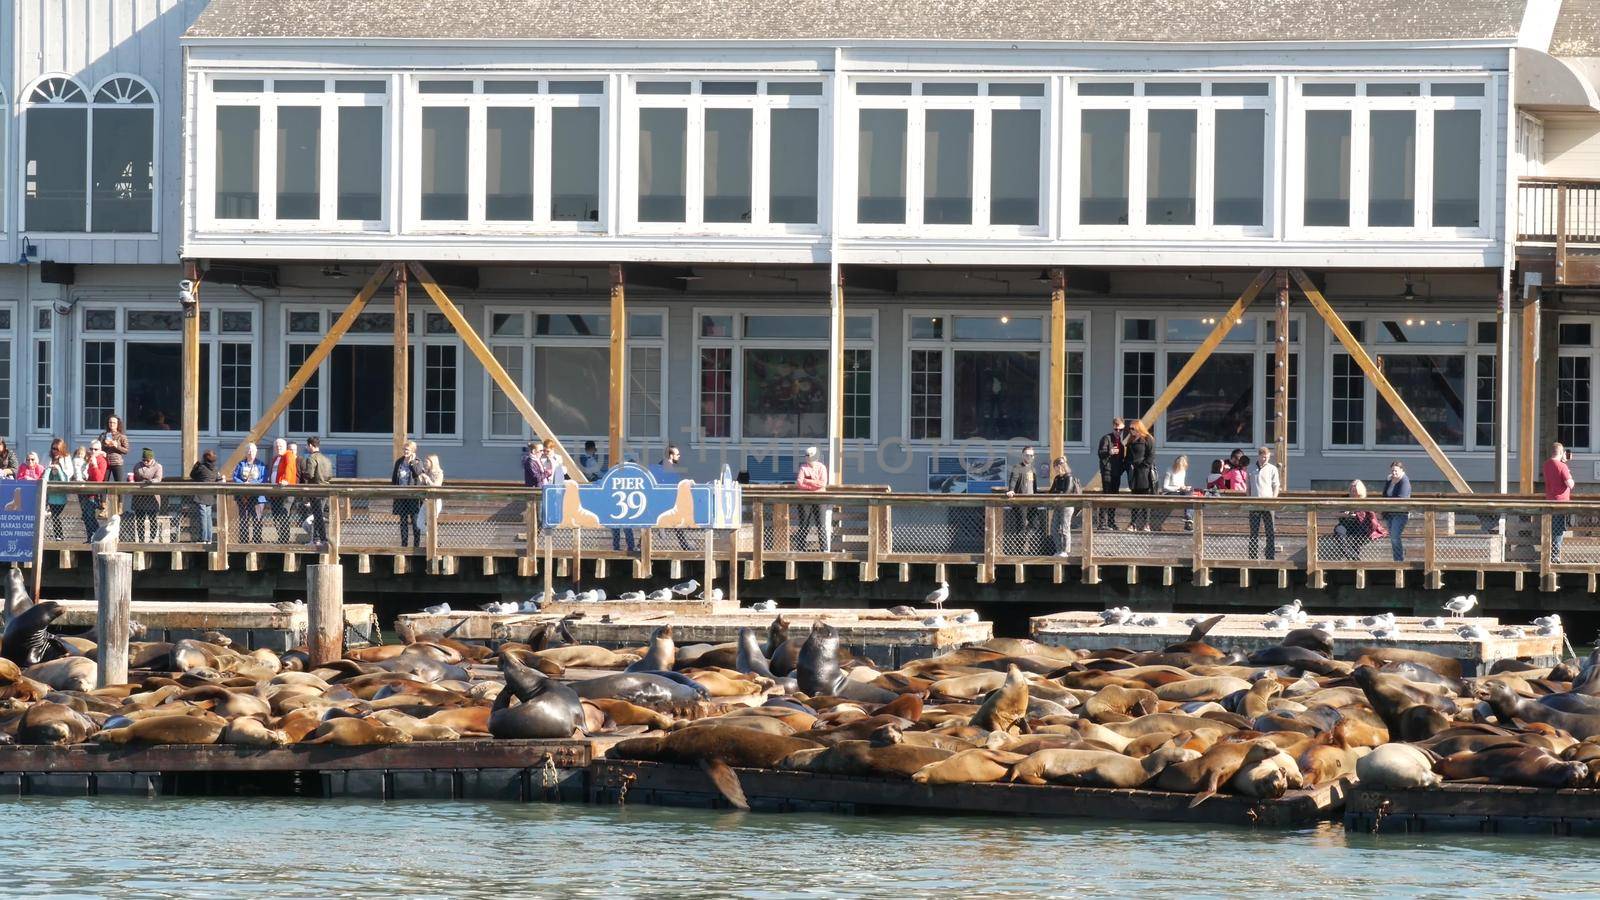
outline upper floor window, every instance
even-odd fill
[[[822,123],[823,89],[821,81],[756,81],[637,81],[632,101],[634,127],[630,129],[638,164],[625,166],[634,179],[633,221],[645,225],[704,226],[709,229],[760,225],[778,231],[815,229],[821,220],[820,185],[823,134]]]
[[[416,84],[419,115],[410,117],[407,134],[409,221],[458,228],[460,223],[520,230],[531,226],[583,229],[597,228],[601,218],[601,173],[604,167],[605,83],[603,79],[575,77],[571,79],[420,79]]]
[[[23,96],[23,227],[36,233],[154,233],[155,225],[156,144],[156,97],[148,85],[137,77],[121,75],[105,79],[91,91],[66,75],[42,78]]]
[[[1077,137],[1065,143],[1078,153],[1077,168],[1077,224],[1086,227],[1177,227],[1249,234],[1265,234],[1272,179],[1270,144],[1274,133],[1270,83],[1262,81],[1094,81],[1076,83]]]
[[[1291,189],[1300,195],[1289,199],[1291,224],[1302,227],[1359,230],[1382,236],[1376,229],[1447,230],[1462,234],[1486,233],[1488,214],[1486,181],[1491,119],[1484,81],[1307,81],[1300,84],[1289,132],[1303,143],[1300,153],[1291,155]]]
[[[219,221],[276,222],[303,228],[309,223],[353,229],[380,225],[387,219],[386,186],[390,150],[386,117],[389,82],[381,78],[326,78],[309,77],[237,78],[214,78],[202,116],[200,157],[213,160],[212,167],[199,166],[202,214]]]
[[[904,231],[907,226],[960,226],[964,232],[976,226],[1014,233],[1042,232],[1045,86],[1042,82],[859,81],[854,84],[857,140],[855,222],[869,231]]]

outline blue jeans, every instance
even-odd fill
[[[612,541],[613,550],[620,550],[623,537],[625,536],[628,552],[632,553],[636,552],[636,538],[634,529],[611,529]]]
[[[1406,513],[1391,513],[1386,516],[1391,543],[1393,560],[1397,562],[1404,561],[1403,535],[1410,515]]]

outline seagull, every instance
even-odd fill
[[[535,613],[539,611],[541,606],[540,601],[534,598],[531,598],[522,602],[518,611],[524,613]]]
[[[531,603],[537,606],[541,605],[546,601],[545,592],[541,590],[530,597],[524,604]]]
[[[1462,617],[1477,604],[1476,594],[1472,595],[1458,595],[1445,603],[1443,607],[1455,617]]]
[[[1206,617],[1198,616],[1192,616],[1183,620],[1181,624],[1192,627],[1205,620]]]
[[[937,609],[942,610],[944,604],[948,599],[950,595],[950,590],[947,582],[941,581],[938,588],[937,588],[925,597],[925,603]]]
[[[1520,626],[1513,625],[1501,629],[1499,633],[1500,636],[1512,639],[1520,639],[1525,637],[1526,632],[1524,628]]]
[[[642,591],[630,591],[619,595],[616,600],[626,602],[639,602],[646,600],[646,594]]]
[[[426,614],[436,616],[447,615],[451,612],[451,606],[447,603],[443,603],[432,606],[425,607],[422,611]]]
[[[1296,598],[1289,604],[1279,607],[1272,612],[1272,615],[1282,618],[1290,618],[1301,611],[1302,603],[1300,599]]]
[[[1158,614],[1149,614],[1137,618],[1133,624],[1142,627],[1164,627],[1166,623],[1165,616]]]
[[[672,600],[674,596],[673,592],[665,587],[651,592],[646,599],[651,602],[663,602]]]
[[[1539,637],[1552,637],[1561,635],[1563,633],[1561,625],[1546,625],[1539,628],[1536,633]]]
[[[1262,624],[1263,628],[1275,631],[1286,630],[1289,623],[1287,619],[1275,617],[1265,620]]]
[[[1390,626],[1378,626],[1370,629],[1370,632],[1373,638],[1379,640],[1392,640],[1397,639],[1399,632],[1397,628]]]
[[[90,543],[95,553],[113,553],[117,551],[117,546],[120,535],[121,517],[120,513],[109,517],[91,539]]]
[[[980,619],[976,611],[969,610],[956,618],[955,621],[958,624],[972,624],[977,623]]]
[[[498,615],[506,615],[518,613],[520,609],[518,604],[513,602],[509,602],[491,601],[480,606],[480,609],[488,613]]]
[[[945,627],[947,623],[946,619],[941,615],[935,615],[922,620],[922,625],[937,628]]]
[[[306,605],[302,599],[297,599],[292,601],[278,601],[273,604],[274,608],[280,613],[291,614],[304,609]]]
[[[1355,620],[1350,617],[1338,617],[1333,623],[1336,630],[1349,630],[1355,627]]]
[[[1110,608],[1099,613],[1103,625],[1120,625],[1129,622],[1133,617],[1132,610],[1125,606]]]
[[[600,602],[606,599],[605,590],[597,588],[581,592],[577,596],[577,602],[586,603]]]
[[[1560,628],[1562,625],[1561,617],[1557,614],[1549,615],[1533,619],[1532,624],[1544,628]]]
[[[699,595],[699,599],[705,600],[711,602],[717,602],[722,600],[724,595],[721,588],[713,588],[709,591],[703,592]]]
[[[917,611],[912,607],[904,605],[897,605],[886,610],[891,614],[897,616],[907,617],[916,615]]]
[[[1445,617],[1430,617],[1422,622],[1423,627],[1429,629],[1438,629],[1446,627],[1447,623]]]
[[[675,585],[670,588],[671,592],[681,597],[686,597],[690,596],[701,587],[696,579],[691,579],[682,583]]]
[[[1456,632],[1461,638],[1468,640],[1482,641],[1488,638],[1487,632],[1479,625],[1474,623],[1457,627]]]
[[[1392,612],[1382,614],[1366,616],[1359,620],[1360,624],[1367,627],[1393,627],[1396,623],[1396,615]]]
[[[553,597],[555,601],[569,603],[576,602],[576,594],[570,588]]]
[[[777,609],[778,605],[775,600],[770,599],[752,604],[751,609],[758,612],[770,612]]]

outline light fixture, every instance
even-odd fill
[[[338,264],[328,266],[324,266],[322,270],[322,276],[326,278],[335,279],[342,279],[346,277],[346,274]]]
[[[1002,325],[1009,324],[1010,319],[1009,315],[1004,314],[1000,317],[1000,321]]]
[[[29,243],[26,235],[22,235],[19,242],[20,250],[17,265],[26,266],[30,264],[32,255],[36,252],[36,247]]]
[[[184,279],[179,281],[179,302],[185,318],[192,318],[197,314],[199,305],[197,296],[194,291],[195,285],[194,281]]]
[[[1416,300],[1416,295],[1413,284],[1408,278],[1405,282],[1404,291],[1401,298],[1406,301],[1412,301]]]
[[[1041,269],[1035,280],[1038,284],[1054,284],[1054,279],[1049,269]]]

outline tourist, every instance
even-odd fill
[[[1052,532],[1053,540],[1053,551],[1058,558],[1070,555],[1072,542],[1072,523],[1075,512],[1075,507],[1064,505],[1053,509],[1054,525]],[[1081,485],[1073,475],[1069,462],[1065,456],[1055,458],[1052,467],[1052,472],[1048,492],[1054,495],[1080,495],[1082,491]]]
[[[821,504],[801,504],[797,506],[798,524],[795,550],[805,550],[808,534],[815,533],[819,536],[819,550],[826,553],[831,547],[831,535],[828,527],[831,523],[824,522]],[[795,484],[798,490],[815,493],[825,491],[828,486],[829,478],[827,466],[820,460],[818,447],[810,446],[804,452],[804,462],[797,468]]]
[[[414,545],[421,549],[421,534],[416,520],[422,505],[419,498],[401,496],[393,501],[392,512],[397,517],[402,547]],[[421,465],[417,457],[417,446],[415,442],[407,440],[403,446],[402,456],[396,460],[392,470],[391,483],[398,487],[409,488],[420,483]]]
[[[300,463],[299,482],[308,485],[327,485],[331,483],[334,471],[334,463],[320,448],[320,437],[312,436],[306,441],[308,453]],[[308,542],[316,547],[327,544],[327,498],[323,496],[310,496],[305,499],[309,509]]]
[[[239,496],[235,498],[239,516],[238,529],[238,542],[242,543],[262,543],[262,526],[267,500],[265,496],[259,495],[255,497]],[[245,456],[234,468],[230,479],[233,483],[248,484],[265,484],[267,467],[258,460],[258,446],[254,443],[247,443],[244,448]]]
[[[445,478],[440,457],[436,454],[429,454],[423,461],[418,473],[419,484],[430,487],[439,487],[444,485]],[[419,530],[426,534],[427,528],[428,516],[425,511],[431,507],[431,518],[436,524],[442,509],[442,499],[435,498],[425,505],[419,524]]]
[[[1156,493],[1157,481],[1153,435],[1141,420],[1135,420],[1128,428],[1129,436],[1123,447],[1123,460],[1130,492],[1135,494],[1150,495]],[[1134,509],[1130,517],[1129,530],[1150,532],[1149,508],[1141,506]]]
[[[1409,514],[1406,509],[1388,511],[1385,515],[1388,534],[1390,538],[1393,558],[1395,562],[1404,562],[1403,534],[1408,522]],[[1409,499],[1412,493],[1411,484],[1401,461],[1395,459],[1391,464],[1389,475],[1383,489],[1383,497],[1393,499]]]
[[[568,477],[558,444],[554,439],[546,439],[543,445],[543,460],[548,472],[547,483],[554,484],[562,484]]]
[[[604,462],[599,454],[596,441],[589,440],[585,442],[583,451],[576,460],[579,469],[590,483],[600,480],[604,472]]]
[[[681,466],[683,461],[683,451],[678,449],[678,444],[668,444],[666,452],[662,454],[660,462],[651,467],[650,472],[658,485],[677,484],[684,476]],[[678,536],[678,550],[689,550],[689,539],[685,537],[681,528],[672,528],[672,533]]]
[[[214,536],[214,506],[215,498],[211,495],[193,495],[186,498],[186,506],[192,517],[195,531],[201,543],[211,543]],[[189,470],[188,481],[200,483],[216,483],[224,480],[218,469],[218,460],[216,452],[208,448]]]
[[[284,438],[277,438],[274,443],[274,457],[270,467],[270,483],[277,485],[294,485],[298,483],[298,463],[294,446],[289,444]],[[286,543],[290,540],[293,503],[280,494],[271,496],[268,504],[272,521],[276,531],[276,540],[280,543]]]
[[[1179,455],[1174,460],[1171,466],[1163,477],[1160,486],[1160,494],[1166,496],[1191,496],[1192,492],[1187,484],[1188,461],[1186,455]],[[1192,506],[1184,509],[1184,531],[1192,533],[1194,511]],[[1161,516],[1162,525],[1169,514],[1164,512]]]
[[[19,466],[15,453],[9,448],[8,444],[4,439],[0,439],[0,479],[16,479]]]
[[[48,472],[48,480],[52,482],[70,482],[74,480],[74,467],[65,440],[59,437],[52,440],[49,450],[50,462]],[[51,518],[52,530],[55,541],[65,540],[61,518],[67,502],[66,492],[49,493],[47,489],[47,504]]]
[[[1557,442],[1552,445],[1550,457],[1543,464],[1544,491],[1546,500],[1552,502],[1569,502],[1575,482],[1568,464],[1568,454],[1563,444]],[[1552,515],[1552,537],[1550,560],[1552,564],[1559,563],[1564,539],[1570,518],[1564,514]]]
[[[160,542],[157,517],[163,501],[160,496],[140,491],[133,496],[130,503],[133,515],[133,531],[135,542]],[[153,449],[146,447],[141,450],[141,460],[130,473],[129,480],[136,484],[155,484],[163,481],[163,471]]]
[[[16,476],[18,480],[38,481],[43,479],[46,470],[41,463],[37,453],[31,451],[26,454],[24,464],[17,469]]]
[[[1358,559],[1365,545],[1375,539],[1383,537],[1387,533],[1376,513],[1369,509],[1353,509],[1344,514],[1334,528],[1336,557],[1351,560]],[[1360,479],[1350,482],[1348,493],[1349,497],[1361,500],[1367,499],[1368,489]]]
[[[1124,469],[1124,446],[1126,439],[1125,422],[1123,418],[1117,417],[1112,420],[1112,430],[1101,437],[1098,448],[1099,469],[1102,493],[1119,493]],[[1107,507],[1097,512],[1095,527],[1116,529],[1116,515],[1114,509]]]
[[[108,471],[107,480],[113,482],[123,482],[125,458],[129,451],[129,442],[124,430],[122,421],[119,416],[113,414],[106,417],[104,430],[98,439],[106,456]],[[0,459],[0,469],[5,464]]]
[[[83,473],[82,481],[100,483],[107,481],[109,476],[109,466],[100,440],[96,439],[91,441],[84,456]],[[80,497],[80,510],[85,526],[85,541],[89,540],[98,530],[97,520],[103,505],[103,494],[89,494]]]
[[[521,465],[525,486],[534,487],[542,487],[548,479],[548,471],[542,461],[543,447],[539,441],[530,441],[524,449],[521,458]]]
[[[1265,446],[1259,448],[1256,466],[1248,475],[1248,493],[1252,498],[1275,499],[1280,493],[1279,469],[1272,461],[1272,449]],[[1252,559],[1260,558],[1259,553],[1260,548],[1259,535],[1264,530],[1266,559],[1276,559],[1275,512],[1270,508],[1249,511],[1249,554]]]
[[[1022,537],[1022,553],[1039,553],[1048,531],[1048,509],[1039,507],[1025,506],[1008,511],[1014,528]],[[1019,495],[1029,496],[1037,493],[1037,473],[1035,467],[1035,451],[1033,447],[1025,447],[1018,461],[1008,471],[1006,496],[1011,499]]]

